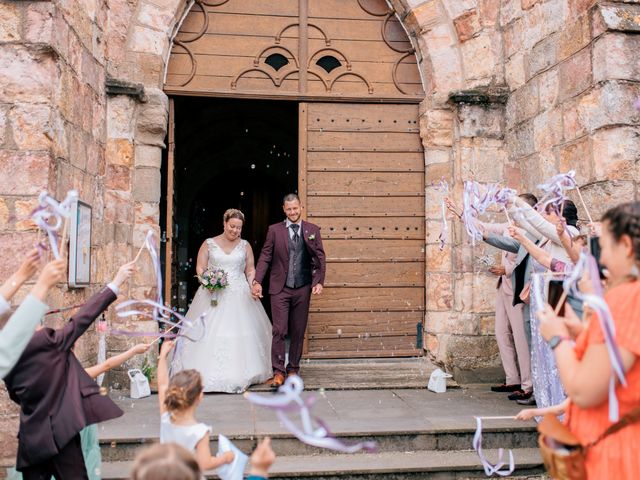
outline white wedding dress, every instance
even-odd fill
[[[197,342],[182,338],[173,358],[172,373],[185,369],[197,369],[203,377],[204,391],[209,392],[241,393],[251,385],[264,382],[272,376],[271,355],[272,326],[260,301],[253,298],[245,274],[247,241],[241,240],[228,255],[212,238],[206,240],[209,255],[208,268],[223,268],[228,276],[228,286],[222,290],[212,293],[200,286],[194,297],[186,316],[187,320],[194,321],[205,311],[204,332]],[[215,297],[218,305],[212,306],[212,301]]]

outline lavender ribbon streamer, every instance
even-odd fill
[[[516,195],[516,191],[509,188],[502,188],[497,184],[491,184],[486,186],[486,192],[481,195],[479,184],[474,181],[465,181],[463,192],[463,209],[462,218],[465,228],[471,238],[473,246],[476,240],[482,240],[483,236],[482,232],[475,221],[479,215],[484,214],[490,206],[495,205],[505,207],[511,198]]]
[[[553,205],[554,209],[559,212],[563,203],[566,199],[565,191],[576,188],[577,184],[575,178],[575,171],[573,170],[566,173],[555,175],[546,182],[538,185],[538,188],[544,192],[542,199],[538,203],[544,212],[548,205]]]
[[[593,255],[583,251],[572,273],[563,283],[563,289],[580,299],[586,305],[595,311],[598,317],[605,341],[613,372],[609,385],[609,418],[613,423],[619,420],[619,406],[617,396],[615,392],[615,378],[617,377],[621,384],[626,387],[627,385],[621,354],[615,340],[615,325],[609,308],[603,297],[603,293],[599,278],[597,263]],[[577,282],[588,269],[595,294],[584,294],[577,289]]]
[[[344,453],[354,453],[361,450],[372,452],[376,450],[376,443],[369,441],[348,445],[332,435],[325,423],[321,420],[311,416],[310,409],[313,404],[313,399],[302,400],[301,394],[304,389],[304,384],[301,378],[297,376],[288,377],[278,391],[278,396],[268,397],[249,392],[245,394],[245,398],[253,404],[269,408],[275,411],[276,415],[288,431],[305,444],[316,447],[329,449]],[[300,414],[302,429],[287,416],[286,412],[294,412]],[[314,421],[319,427],[314,429]]]
[[[38,198],[38,206],[31,214],[31,218],[37,226],[47,234],[52,252],[55,258],[59,261],[60,255],[57,239],[57,233],[62,226],[65,218],[69,218],[71,214],[71,208],[73,204],[78,198],[78,193],[74,190],[69,190],[63,202],[58,202],[45,191],[41,192]],[[50,223],[53,219],[54,223]]]
[[[496,464],[492,465],[485,456],[482,449],[482,421],[481,417],[475,417],[477,425],[473,440],[473,447],[479,457],[484,469],[486,475],[491,476],[495,475],[502,476],[507,476],[512,474],[515,469],[515,464],[512,450],[509,450],[509,470],[499,470],[506,465],[503,459],[505,449],[501,448],[498,451],[498,459]]]

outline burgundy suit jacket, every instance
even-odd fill
[[[273,295],[281,292],[285,286],[289,265],[289,234],[285,220],[269,227],[264,245],[262,249],[256,269],[255,281],[261,284],[270,268],[270,277],[269,294]],[[306,221],[302,221],[301,229],[303,233],[302,237],[311,261],[312,279],[312,286],[319,284],[324,284],[326,268],[326,261],[319,227]]]
[[[4,380],[11,399],[21,405],[17,465],[18,470],[40,463],[54,456],[86,426],[121,416],[123,412],[109,397],[100,395],[100,388],[86,372],[71,350],[75,342],[88,328],[92,323],[117,297],[107,286],[91,297],[63,328],[57,329],[46,328],[36,331],[16,365]]]

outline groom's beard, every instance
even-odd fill
[[[295,217],[289,216],[286,217],[293,223],[297,223],[299,220],[301,216],[301,214],[296,215]]]

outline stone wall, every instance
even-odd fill
[[[631,105],[638,96],[640,5],[637,1],[555,0],[390,0],[415,46],[426,93],[420,116],[427,182],[448,179],[459,199],[463,180],[500,181],[519,189],[532,190],[540,180],[558,171],[575,167],[587,201],[597,216],[609,205],[638,196],[638,114]],[[38,192],[45,188],[60,197],[72,186],[94,207],[92,280],[96,285],[107,281],[119,264],[133,256],[150,228],[159,233],[161,159],[167,125],[168,98],[162,91],[164,71],[175,29],[190,4],[187,0],[68,0],[15,2],[0,0],[0,240],[3,244],[0,279],[17,266],[19,258],[14,252],[25,251],[38,235],[26,219]],[[493,298],[495,282],[479,259],[499,254],[481,245],[471,246],[458,223],[452,224],[451,243],[441,252],[437,246],[440,194],[428,186],[426,193],[427,311],[425,315],[425,344],[430,355],[462,380],[494,379],[501,372],[493,334]],[[0,390],[0,462],[12,464],[16,424],[15,410]],[[147,296],[153,287],[149,262],[143,262],[128,294]],[[50,299],[52,305],[79,303],[86,293],[59,290]],[[90,334],[79,345],[78,352],[83,361],[95,361],[96,335]],[[125,350],[133,340],[109,337],[109,354]],[[111,385],[123,384],[124,368],[110,376]],[[120,327],[149,330],[153,325],[123,323]]]

